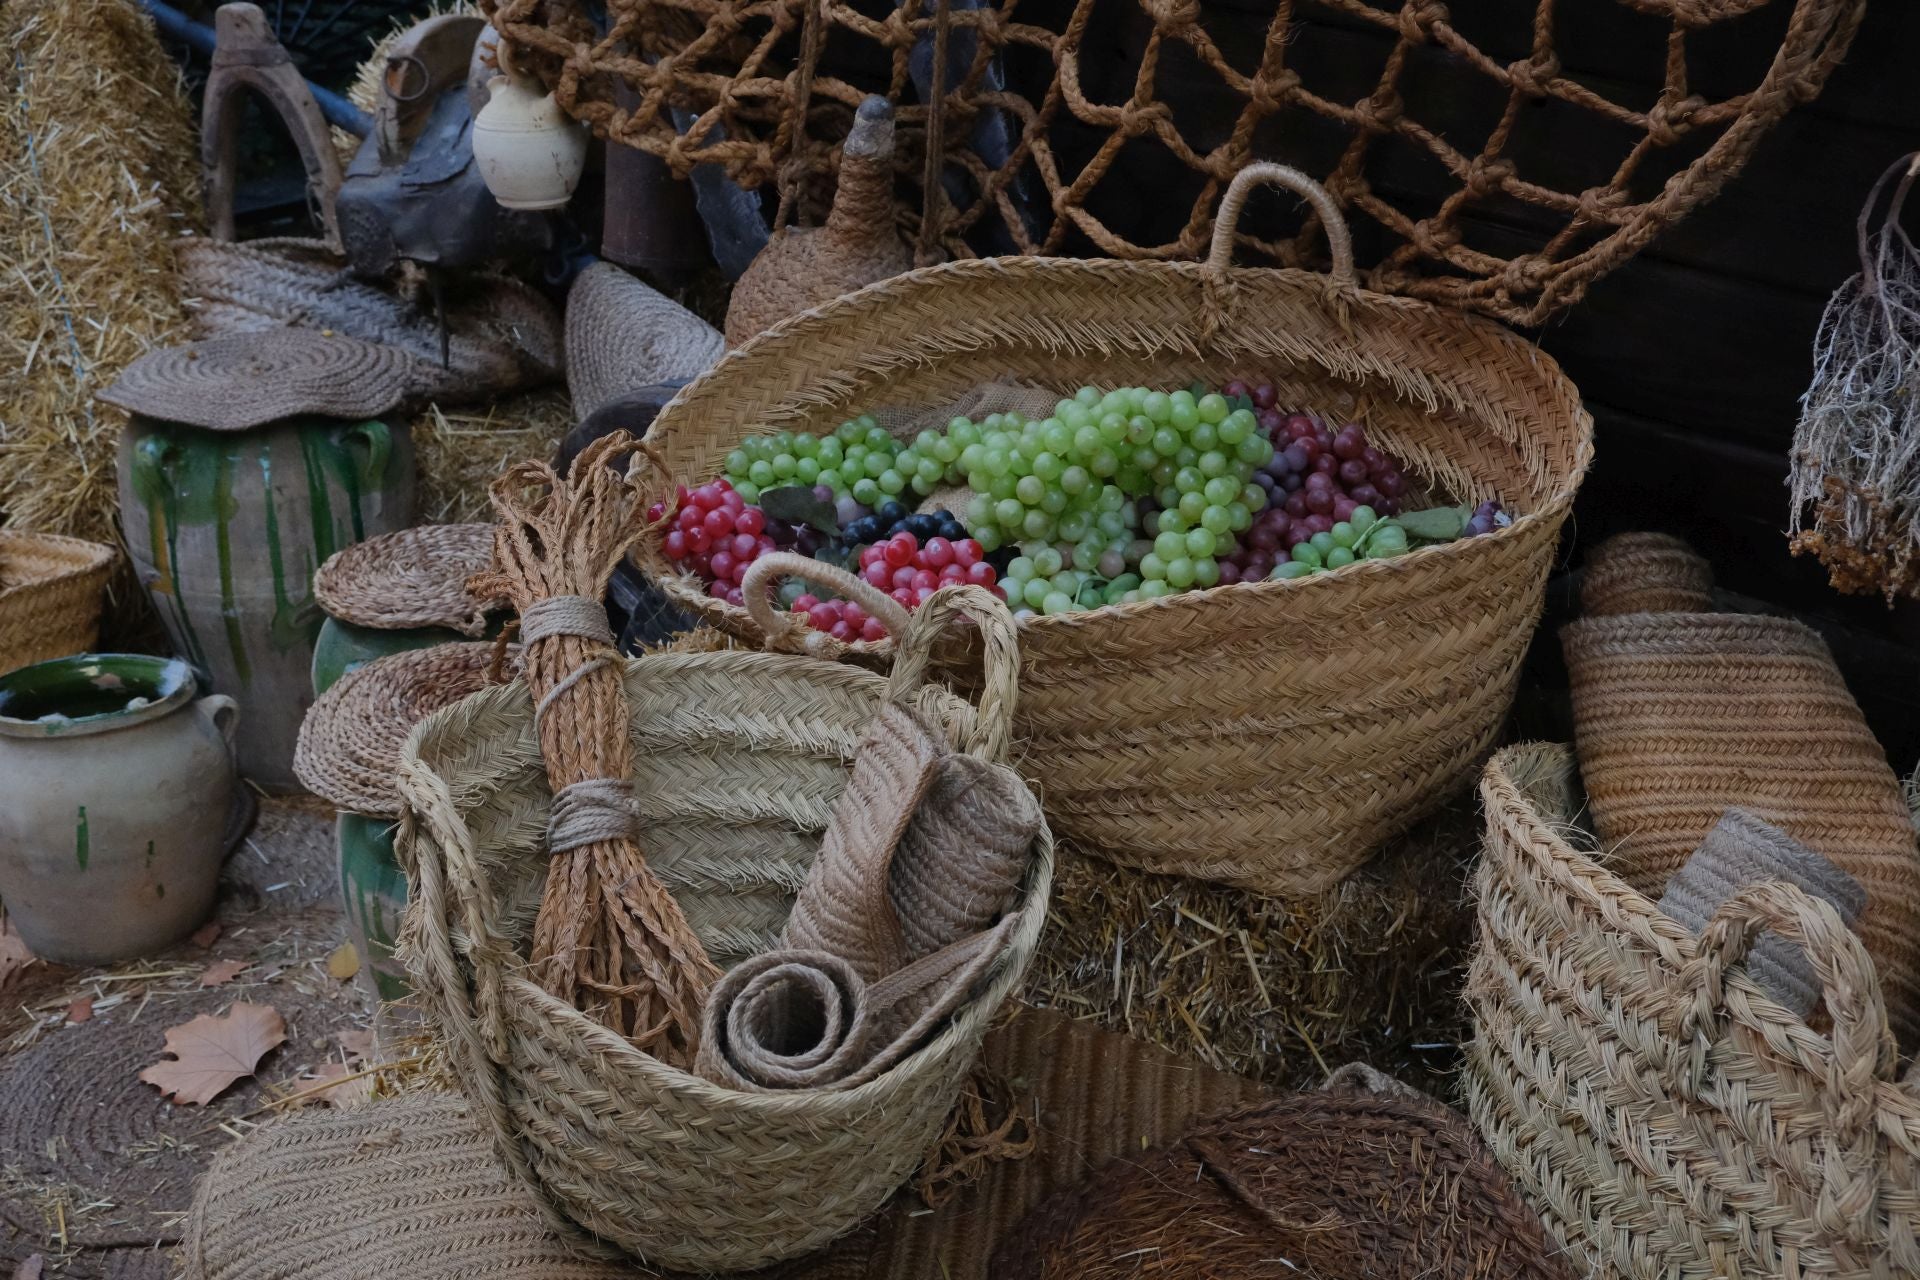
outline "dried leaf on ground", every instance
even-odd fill
[[[216,962],[204,971],[198,981],[198,985],[203,988],[219,986],[231,981],[250,967],[250,961],[243,959],[229,959]]]
[[[12,1280],[43,1280],[45,1258],[41,1253],[30,1254],[15,1267]]]
[[[10,921],[0,919],[0,988],[4,988],[16,973],[37,961],[18,934],[12,929]]]
[[[361,1067],[339,1062],[324,1063],[314,1071],[314,1084],[303,1085],[304,1089],[313,1089],[315,1085],[331,1080],[340,1081],[329,1087],[312,1092],[304,1101],[328,1104],[343,1110],[350,1110],[371,1103],[374,1093],[375,1079],[373,1075],[358,1075]]]
[[[339,1030],[336,1034],[336,1040],[351,1058],[364,1059],[371,1056],[373,1049],[373,1034],[370,1029],[349,1027]]]
[[[202,1015],[167,1031],[165,1048],[175,1060],[163,1060],[141,1071],[140,1079],[155,1086],[178,1103],[206,1105],[237,1080],[252,1075],[261,1057],[287,1038],[282,1016],[271,1007],[239,1001],[224,1016]]]
[[[360,966],[360,957],[353,942],[344,942],[329,955],[326,964],[328,973],[337,980],[344,981],[350,980],[358,973]]]
[[[202,949],[210,949],[223,933],[223,926],[216,920],[208,922],[190,936],[190,941]]]
[[[94,1000],[90,997],[80,997],[71,1002],[66,1011],[66,1020],[70,1023],[83,1023],[91,1020],[94,1015]]]

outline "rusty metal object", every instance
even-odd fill
[[[243,90],[256,92],[283,121],[299,153],[308,178],[308,195],[327,242],[337,246],[341,237],[334,204],[343,179],[326,122],[305,81],[273,33],[259,7],[249,3],[222,4],[215,16],[216,43],[204,95],[201,142],[210,235],[223,240],[234,240],[234,198],[237,185],[238,136],[242,118]]]

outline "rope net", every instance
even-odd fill
[[[1279,159],[1316,173],[1368,239],[1371,287],[1480,311],[1517,323],[1539,323],[1720,188],[1777,119],[1816,95],[1856,32],[1866,0],[1541,0],[1501,5],[1508,29],[1474,42],[1446,6],[1438,0],[1274,0],[1270,18],[1225,0],[609,0],[486,0],[515,66],[539,74],[569,113],[608,137],[664,157],[679,172],[716,162],[741,186],[777,190],[780,220],[820,221],[830,200],[839,146],[864,95],[879,92],[899,106],[899,221],[924,261],[979,252],[1187,259],[1205,251],[1218,195],[1250,159]],[[1635,47],[1660,47],[1659,85],[1625,88],[1568,72],[1555,36],[1602,15],[1638,24]],[[1710,29],[1766,22],[1772,56],[1748,90],[1707,92],[1694,81],[1714,60],[1688,53]],[[1240,235],[1247,259],[1302,267],[1321,260],[1321,227],[1311,216],[1289,235]],[[1560,145],[1528,146],[1526,133],[1544,128],[1606,158],[1603,170],[1575,176]],[[1335,35],[1350,56],[1309,56],[1310,33]],[[1410,196],[1407,174],[1426,173]]]

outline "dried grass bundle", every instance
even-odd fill
[[[1309,1087],[1341,1060],[1365,1060],[1409,1080],[1429,1082],[1452,1066],[1465,1021],[1458,994],[1473,919],[1464,881],[1480,836],[1471,797],[1464,794],[1393,842],[1365,867],[1325,894],[1285,899],[1120,866],[1068,846],[1060,849],[1048,924],[1023,995],[1215,1066],[1283,1088]]]
[[[1794,438],[1792,488],[1793,551],[1814,554],[1827,567],[1834,589],[1850,593],[1880,592],[1890,602],[1920,588],[1920,371],[1920,251],[1899,223],[1904,203],[1920,171],[1920,152],[1899,160],[1873,187],[1858,223],[1861,270],[1832,295],[1815,342],[1815,373]],[[1880,228],[1872,229],[1875,210],[1891,182],[1892,190]]]
[[[665,493],[644,497],[633,459],[647,447],[618,431],[586,447],[564,480],[543,462],[518,463],[495,482],[490,493],[500,519],[495,531],[493,570],[472,579],[469,588],[484,598],[508,597],[520,614],[527,686],[533,697],[541,752],[556,801],[548,839],[553,858],[534,932],[531,957],[535,982],[673,1066],[692,1061],[706,992],[720,976],[677,904],[647,864],[632,833],[632,752],[622,680],[623,668],[600,600],[610,574],[647,527],[646,506]],[[611,468],[628,463],[624,476]]]
[[[138,355],[184,336],[187,328],[168,241],[198,223],[200,206],[196,135],[178,69],[160,45],[149,19],[135,0],[8,0],[0,9],[0,197],[0,257],[8,278],[0,297],[0,514],[18,526],[106,541],[115,540],[115,452],[125,415],[92,399]]]
[[[574,421],[565,387],[552,386],[505,397],[488,406],[446,410],[433,403],[412,420],[419,489],[416,508],[422,522],[447,523],[490,522],[493,514],[487,491],[495,479],[520,462],[550,460]]]

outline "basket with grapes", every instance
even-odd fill
[[[650,433],[666,464],[691,485],[640,558],[671,598],[735,634],[762,640],[738,593],[746,563],[783,542],[855,571],[910,609],[945,581],[968,580],[998,592],[1021,619],[1023,770],[1038,782],[1054,829],[1126,863],[1283,894],[1321,891],[1461,783],[1491,746],[1512,696],[1561,527],[1591,455],[1591,420],[1558,366],[1525,340],[1483,319],[1359,289],[1339,212],[1317,184],[1277,165],[1251,165],[1230,185],[1206,263],[1004,258],[954,262],[888,280],[778,325],[683,390]],[[1332,273],[1232,266],[1233,228],[1251,187],[1274,181],[1308,198],[1329,233]],[[792,586],[779,646],[861,661],[883,656],[892,644],[858,605],[801,585]],[[966,654],[949,653],[954,681],[969,680]]]

